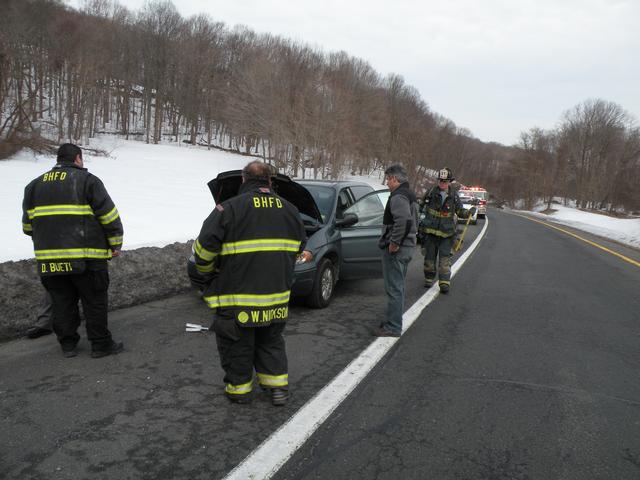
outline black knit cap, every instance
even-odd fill
[[[73,163],[77,155],[80,155],[80,158],[82,158],[82,152],[81,148],[74,144],[70,143],[65,143],[60,146],[57,152],[57,163]]]

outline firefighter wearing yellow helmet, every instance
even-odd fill
[[[465,210],[456,191],[452,188],[451,183],[454,179],[450,168],[444,167],[437,172],[437,184],[426,192],[421,203],[421,211],[424,215],[419,228],[422,241],[422,250],[424,257],[424,285],[428,288],[432,286],[438,273],[438,285],[442,293],[448,293],[450,289],[452,247],[455,239],[456,229],[456,214],[462,218],[473,214],[473,210]]]

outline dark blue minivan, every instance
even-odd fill
[[[313,253],[313,261],[296,264],[294,284],[292,290],[293,295],[306,298],[308,305],[317,308],[325,308],[330,302],[338,279],[370,278],[381,277],[381,251],[378,246],[378,239],[381,233],[383,213],[390,192],[385,189],[375,191],[368,183],[354,181],[308,180],[293,180],[282,174],[272,175],[272,184],[274,191],[297,207],[306,229],[308,238],[306,249]],[[241,170],[222,172],[208,184],[215,202],[219,203],[237,194],[241,183]],[[199,289],[203,288],[203,279],[195,268],[194,260],[192,255],[188,263],[188,271],[192,284]]]

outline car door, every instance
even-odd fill
[[[367,194],[344,211],[345,218],[348,214],[355,214],[358,218],[358,222],[350,226],[340,228],[340,236],[342,259],[340,274],[340,278],[378,277],[382,276],[381,251],[378,246],[378,240],[382,231],[384,210],[389,196],[389,190],[379,190]]]

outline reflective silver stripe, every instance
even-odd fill
[[[106,214],[98,217],[99,222],[104,225],[106,225],[112,222],[118,218],[119,214],[117,208],[114,206],[112,210]]]

